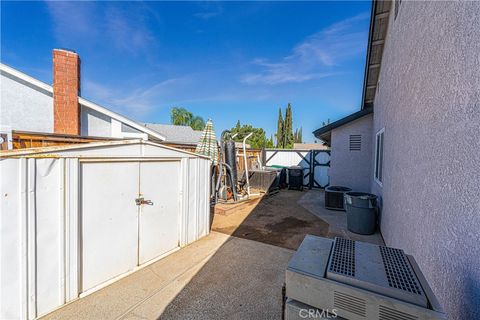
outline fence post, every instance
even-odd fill
[[[314,150],[310,150],[310,168],[309,185],[309,189],[311,189],[313,188],[314,176],[314,170],[315,166],[314,163],[315,157],[314,152],[315,152]]]
[[[262,152],[261,150],[262,155],[261,157],[263,166],[266,166],[266,149],[264,148],[262,148]]]

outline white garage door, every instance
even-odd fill
[[[179,214],[180,209],[179,170],[180,166],[178,161],[162,162],[96,162],[82,163],[82,292],[133,269],[137,266],[170,251],[178,246]],[[137,198],[144,198],[144,204],[140,205],[135,204]]]

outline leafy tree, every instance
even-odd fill
[[[274,142],[273,135],[271,135],[270,139],[267,140],[267,144],[266,144],[265,148],[274,148]]]
[[[249,144],[251,148],[259,148],[257,149],[269,147],[270,141],[273,147],[273,141],[267,139],[265,132],[262,128],[256,128],[251,125],[241,125],[238,120],[236,126],[230,130],[231,135],[237,134],[233,140],[237,142],[243,142],[243,140],[249,133],[254,132],[245,142]]]
[[[205,126],[205,122],[203,118],[199,116],[195,116],[190,112],[184,108],[180,107],[173,107],[170,112],[171,118],[171,124],[176,125],[190,126],[195,130],[203,130]]]
[[[204,129],[206,124],[203,118],[199,116],[194,116],[191,121],[190,123],[190,127],[192,127],[192,129],[201,131],[202,130]]]

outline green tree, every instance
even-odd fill
[[[203,118],[199,116],[194,116],[191,121],[190,123],[190,127],[192,127],[192,129],[201,131],[202,130],[204,129],[206,124]]]
[[[186,109],[182,107],[173,107],[170,112],[171,120],[171,124],[176,125],[190,126],[195,130],[203,130],[205,126],[205,122],[203,118],[199,116],[195,116],[190,112]]]
[[[303,143],[302,134],[302,128],[301,126],[299,130],[298,127],[295,131],[294,136],[294,142],[297,143]]]
[[[284,148],[288,149],[292,149],[293,147],[294,142],[293,127],[292,110],[291,105],[292,104],[288,103],[285,114],[284,126],[283,127],[284,144]]]
[[[284,148],[284,142],[283,127],[284,123],[283,119],[282,112],[281,108],[279,108],[279,113],[277,123],[276,142],[276,147],[279,148]]]
[[[273,135],[271,135],[270,139],[267,140],[267,144],[266,144],[265,148],[274,148],[274,142]]]
[[[249,133],[254,132],[245,142],[250,145],[251,148],[267,148],[270,142],[266,137],[265,131],[261,128],[256,128],[251,125],[241,125],[238,120],[236,126],[230,130],[231,135],[237,134],[233,140],[237,142],[243,142],[243,140]],[[272,147],[273,145],[273,141],[271,141]]]

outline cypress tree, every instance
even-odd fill
[[[282,112],[281,108],[279,108],[279,112],[277,124],[276,143],[276,147],[279,148],[284,148],[284,143],[283,145],[284,139],[283,137],[284,135],[283,131],[284,127],[284,123],[283,119]]]
[[[292,112],[291,105],[289,102],[286,109],[285,117],[285,121],[283,133],[284,139],[284,148],[292,149],[293,147],[294,142],[293,129],[293,125]]]

